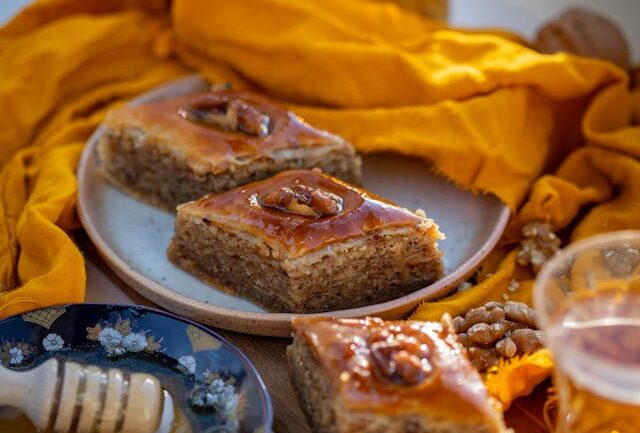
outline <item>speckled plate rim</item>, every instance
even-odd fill
[[[456,269],[432,284],[409,294],[389,301],[364,307],[313,314],[273,313],[250,312],[224,308],[198,301],[177,293],[165,287],[129,266],[111,247],[101,235],[90,205],[90,189],[86,178],[96,174],[90,172],[90,159],[95,155],[98,139],[104,130],[104,126],[99,126],[89,139],[84,149],[77,169],[78,183],[78,211],[81,222],[100,255],[118,276],[136,291],[156,304],[177,314],[182,315],[211,326],[247,334],[287,337],[291,335],[291,319],[298,316],[329,316],[341,318],[358,317],[373,315],[388,319],[396,319],[404,317],[420,303],[446,296],[454,288],[471,275],[480,263],[496,245],[502,234],[510,217],[510,212],[507,206],[503,205],[492,231],[484,243],[469,259]],[[175,88],[184,88],[186,92],[196,87],[202,80],[197,76],[189,76],[169,83],[143,94],[130,103],[137,104],[159,99],[171,89],[175,93]]]
[[[114,308],[136,309],[167,317],[171,319],[179,321],[199,329],[217,340],[228,350],[236,356],[243,366],[245,371],[257,384],[260,391],[260,399],[263,405],[262,418],[262,426],[265,432],[271,432],[273,421],[273,411],[271,399],[267,387],[258,371],[250,359],[241,350],[215,331],[201,324],[182,316],[163,310],[143,305],[112,303],[69,303],[54,305],[30,311],[30,313],[51,308],[60,307],[68,308],[81,307],[96,307],[105,309]],[[0,325],[7,321],[12,320],[23,315],[25,313],[10,316],[0,320]]]

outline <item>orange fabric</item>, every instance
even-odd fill
[[[550,353],[547,349],[543,349],[532,354],[521,356],[507,360],[502,360],[498,365],[494,367],[485,375],[484,380],[489,394],[502,403],[504,410],[508,409],[510,405],[516,398],[528,395],[533,391],[534,387],[546,379],[551,374],[553,367],[553,362]]]
[[[185,69],[177,63],[157,58],[152,49],[156,35],[166,26],[166,18],[148,16],[141,11],[118,9],[118,2],[41,1],[24,11],[0,31],[0,127],[3,131],[0,140],[0,220],[0,318],[39,307],[68,302],[80,302],[84,299],[85,277],[83,257],[67,231],[79,227],[75,214],[76,190],[75,167],[84,143],[98,124],[109,105],[185,73]]]

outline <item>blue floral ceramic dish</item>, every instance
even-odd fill
[[[0,362],[6,367],[17,370],[32,368],[54,356],[62,361],[71,361],[127,371],[146,372],[157,376],[182,410],[194,433],[258,433],[271,431],[272,413],[270,400],[264,384],[250,361],[236,348],[217,334],[198,324],[161,311],[145,307],[90,304],[76,304],[38,310],[0,321]]]

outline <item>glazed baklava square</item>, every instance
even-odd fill
[[[117,186],[137,198],[172,211],[179,204],[199,198],[208,193],[215,193],[268,177],[281,171],[317,167],[340,178],[357,183],[360,178],[360,159],[351,144],[337,136],[311,126],[291,112],[263,97],[252,93],[221,89],[199,94],[195,94],[134,106],[126,106],[110,112],[105,119],[103,133],[98,144],[98,155],[102,173]]]
[[[421,211],[414,213],[380,197],[316,170],[295,170],[281,173],[271,178],[215,195],[210,195],[178,207],[175,233],[167,254],[174,263],[219,287],[225,287],[273,311],[299,313],[313,313],[365,306],[397,298],[421,288],[440,278],[443,272],[443,265],[437,243],[443,237],[436,224]]]
[[[489,396],[480,375],[469,362],[449,320],[445,319],[441,323],[412,321],[387,322],[377,318],[354,320],[322,318],[297,318],[293,321],[294,341],[287,349],[290,374],[301,405],[315,433],[500,433],[505,431],[499,404]]]

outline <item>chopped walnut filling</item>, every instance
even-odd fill
[[[297,184],[290,186],[284,186],[262,197],[258,203],[262,206],[277,209],[284,212],[317,218],[325,216],[336,215],[342,211],[343,203],[342,198],[334,194],[319,188],[314,188],[303,185]]]
[[[504,303],[490,302],[481,307],[469,310],[464,316],[455,317],[452,321],[453,328],[458,334],[460,340],[467,349],[468,357],[472,363],[479,371],[483,371],[495,365],[502,358],[510,358],[517,355],[535,352],[544,346],[542,331],[536,329],[535,316],[533,309],[522,303],[509,301]]]
[[[242,101],[235,99],[230,99],[214,94],[208,94],[200,97],[191,102],[188,106],[182,107],[178,110],[178,114],[185,119],[196,122],[218,127],[224,130],[234,132],[240,132],[250,135],[262,137],[269,134],[269,130],[270,118],[253,107]]]
[[[538,221],[534,221],[523,226],[522,231],[523,239],[521,242],[520,249],[517,254],[517,261],[520,266],[529,267],[536,273],[541,269],[545,262],[560,250],[561,241],[555,234],[548,223],[543,223]]]

